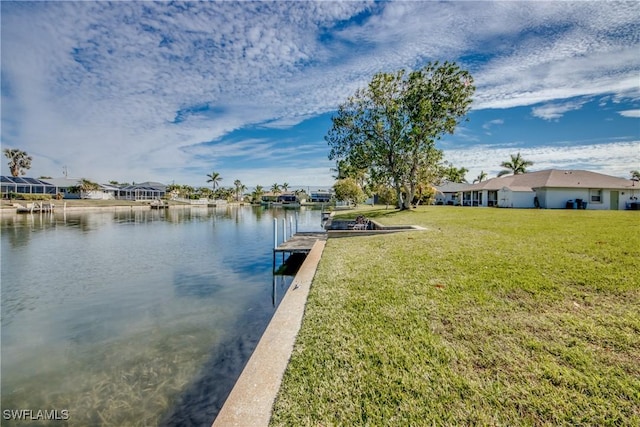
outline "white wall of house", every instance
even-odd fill
[[[436,193],[435,199],[435,203],[437,204],[441,204],[445,205],[450,204],[456,205],[460,204],[461,201],[459,195],[460,193],[456,192],[454,193],[448,192],[446,193]]]
[[[514,191],[505,187],[505,188],[498,190],[498,207],[509,208],[533,208],[536,206],[534,204],[535,192],[531,191]]]
[[[83,192],[82,194],[82,198],[96,200],[108,200],[115,199],[114,195],[107,192],[105,192],[101,190],[95,190],[93,191]]]
[[[612,200],[612,192],[618,192],[618,199],[617,210],[623,210],[627,209],[627,204],[634,201],[640,201],[640,189],[624,190],[596,189],[580,189],[558,188],[546,188],[536,190],[540,203],[540,207],[550,209],[565,209],[567,201],[580,199],[587,202],[586,209],[597,210],[609,210],[613,208],[611,204]],[[613,198],[615,201],[615,194]]]
[[[596,206],[590,206],[589,191],[588,189],[548,188],[543,189],[537,189],[536,193],[541,207],[547,209],[565,209],[566,207],[567,201],[572,200],[580,199],[587,202],[587,208],[592,209],[596,209]]]

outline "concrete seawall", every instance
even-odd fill
[[[301,326],[308,293],[326,242],[318,240],[314,245],[300,268],[242,373],[213,423],[213,427],[240,426],[268,426],[273,405],[292,352],[296,337]]]

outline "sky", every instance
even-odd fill
[[[288,183],[292,186],[332,186],[335,174],[325,138],[338,106],[370,81],[374,73],[420,68],[430,61],[454,61],[472,74],[477,89],[468,119],[437,143],[450,164],[469,169],[466,178],[470,182],[483,171],[493,178],[501,169],[500,163],[518,152],[535,163],[530,169],[584,169],[627,178],[640,162],[640,2],[432,2],[428,1],[368,2],[67,2],[0,2],[1,21],[1,146],[25,150],[34,160],[27,176],[43,176],[85,178],[102,183],[151,181],[207,186],[206,175],[218,171],[227,187],[237,179],[249,187]],[[0,172],[9,175],[6,157]]]

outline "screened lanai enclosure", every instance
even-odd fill
[[[166,186],[161,184],[145,183],[137,184],[131,185],[118,189],[116,195],[118,199],[133,200],[155,200],[164,197],[166,193]]]
[[[9,198],[11,194],[43,194],[50,195],[52,198],[59,194],[66,199],[71,198],[110,199],[139,200],[154,200],[163,198],[166,194],[166,185],[159,183],[151,182],[122,186],[99,184],[99,188],[95,190],[81,192],[74,190],[80,183],[80,179],[68,179],[64,178],[56,179],[52,179],[48,182],[43,180],[27,177],[23,177],[1,176],[1,186],[2,198]]]
[[[57,187],[51,184],[41,180],[33,178],[26,177],[0,176],[2,198],[8,198],[10,193],[35,194],[48,194],[55,197],[57,191]]]

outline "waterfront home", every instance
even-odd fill
[[[127,200],[158,200],[165,197],[167,186],[161,183],[155,182],[142,182],[144,183],[133,184],[118,188],[116,198]]]
[[[433,187],[436,189],[435,200],[435,205],[456,205],[456,206],[461,204],[461,194],[468,188],[472,185],[465,183],[446,182],[441,185]]]
[[[331,200],[333,195],[332,192],[328,191],[320,190],[316,190],[318,191],[310,192],[310,195],[309,202],[314,203],[329,203]]]
[[[147,182],[125,186],[124,187],[108,184],[99,184],[99,189],[80,193],[76,189],[81,183],[81,179],[71,178],[54,178],[38,179],[27,177],[21,177],[1,176],[1,190],[3,199],[8,197],[10,193],[29,194],[46,194],[54,198],[58,195],[65,199],[79,199],[79,198],[90,199],[157,200],[163,198],[166,194],[166,185],[155,182]]]
[[[48,182],[38,179],[26,177],[0,176],[0,187],[2,195],[2,198],[9,198],[10,193],[29,194],[46,194],[52,197],[56,196],[56,187]]]
[[[550,169],[540,171],[494,178],[483,182],[471,185],[462,190],[462,205],[467,206],[492,206],[518,208],[538,208],[557,209],[572,208],[602,210],[638,209],[640,205],[640,184],[636,181],[583,170],[564,170]]]

